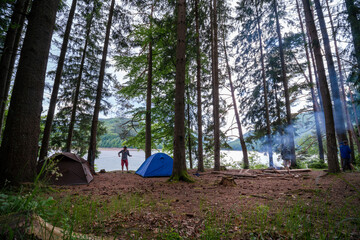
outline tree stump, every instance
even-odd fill
[[[221,182],[220,180],[219,185],[222,185],[227,187],[228,186],[233,187],[237,185],[233,177],[222,177]]]

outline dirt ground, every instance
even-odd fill
[[[360,207],[360,172],[342,173],[338,175],[332,175],[322,171],[283,173],[267,173],[261,170],[231,170],[216,172],[209,170],[196,176],[194,170],[188,170],[189,174],[193,177],[195,183],[169,183],[167,178],[143,178],[131,172],[127,173],[119,171],[98,173],[89,185],[59,187],[74,195],[83,195],[91,197],[97,196],[105,200],[115,196],[120,196],[130,193],[135,193],[149,197],[154,200],[156,204],[162,205],[166,204],[166,211],[155,211],[142,212],[141,216],[137,213],[132,213],[128,216],[117,216],[122,219],[122,228],[129,228],[141,225],[146,228],[151,228],[154,233],[160,230],[162,221],[173,221],[171,227],[176,228],[179,223],[188,226],[185,230],[187,235],[196,238],[197,226],[200,226],[205,211],[210,208],[225,212],[240,212],[261,205],[270,205],[275,208],[281,209],[284,204],[289,204],[302,200],[306,202],[319,201],[330,199],[329,205],[337,206],[342,205],[350,196]],[[228,186],[219,184],[224,177],[231,177],[232,174],[236,186]],[[109,223],[109,234],[114,234],[116,228],[115,223]]]

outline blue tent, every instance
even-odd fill
[[[169,156],[167,154],[161,153],[156,153],[147,158],[144,163],[140,166],[136,172],[136,174],[137,174],[143,177],[154,177],[167,176],[171,176],[173,168],[173,159]]]

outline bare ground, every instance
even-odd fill
[[[89,185],[58,187],[61,195],[77,195],[109,201],[115,197],[120,198],[128,194],[137,194],[148,201],[153,201],[152,206],[145,207],[138,211],[131,211],[127,214],[119,213],[109,217],[109,220],[102,223],[107,230],[100,235],[114,236],[118,239],[139,239],[151,236],[160,236],[164,229],[174,229],[181,236],[197,240],[204,228],[204,221],[209,218],[209,212],[216,214],[215,218],[220,222],[230,218],[237,214],[248,212],[260,206],[269,206],[272,212],[280,211],[302,201],[306,204],[321,204],[326,201],[327,206],[336,208],[342,205],[350,198],[352,203],[360,207],[360,173],[356,172],[332,175],[322,171],[315,171],[300,173],[266,173],[261,170],[231,170],[218,172],[206,171],[198,176],[194,175],[195,171],[190,169],[189,173],[195,181],[194,183],[179,182],[175,183],[168,182],[168,178],[143,178],[133,173],[123,173],[119,171],[98,173]],[[235,186],[228,186],[219,184],[223,177],[230,177],[234,175]],[[277,233],[277,235],[272,234],[271,238],[287,238],[286,233]],[[235,233],[240,229],[236,226],[232,226],[228,231]],[[91,230],[80,230],[90,233],[98,234],[95,228]],[[352,236],[360,238],[359,231],[355,231]],[[235,235],[242,239],[248,235]],[[235,220],[241,225],[241,218]]]

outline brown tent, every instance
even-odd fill
[[[58,177],[52,176],[50,178],[51,183],[58,185],[71,185],[86,184],[90,183],[93,179],[90,169],[89,163],[85,160],[75,154],[67,152],[63,152],[61,153],[55,154],[49,159],[58,161],[56,166],[60,169],[57,171],[63,175]],[[44,163],[45,162],[39,162],[38,169],[41,169]]]

